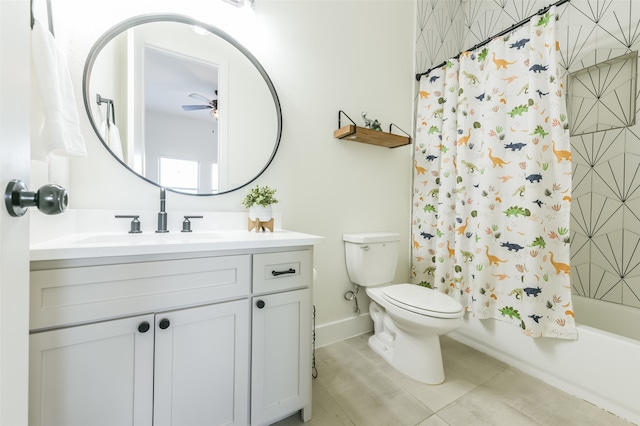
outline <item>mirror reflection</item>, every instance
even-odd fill
[[[243,187],[259,176],[271,162],[279,144],[281,128],[281,112],[275,89],[263,68],[250,53],[224,32],[180,15],[148,15],[123,22],[109,31],[96,42],[87,60],[84,79],[85,106],[93,127],[107,149],[126,167],[146,180],[177,192],[202,195],[224,193]]]

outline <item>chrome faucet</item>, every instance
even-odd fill
[[[169,232],[167,229],[167,214],[165,211],[166,191],[164,187],[160,187],[160,211],[158,214],[158,228],[155,233],[164,233]]]

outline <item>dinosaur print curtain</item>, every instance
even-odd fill
[[[506,36],[495,39],[477,51],[464,53],[421,79],[418,105],[414,163],[413,250],[412,272],[415,283],[437,289],[458,299],[471,315],[481,319],[494,318],[509,322],[521,328],[526,335],[572,339],[577,338],[570,294],[569,235],[571,193],[571,158],[564,88],[561,80],[555,29],[555,7],[546,14],[534,17],[529,24]]]

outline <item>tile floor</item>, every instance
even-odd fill
[[[435,426],[504,425],[513,426],[542,425],[554,426],[585,425],[602,425],[611,426],[631,424],[589,403],[574,397],[499,361],[445,336],[441,338],[446,378],[445,383],[435,386],[422,384],[398,372],[368,348],[368,333],[317,349],[316,362],[319,374],[313,382],[313,418],[307,425],[337,426],[342,425],[371,426],[382,425],[397,426],[404,425]],[[297,414],[276,424],[286,426],[303,424]]]

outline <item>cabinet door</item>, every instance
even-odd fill
[[[153,353],[154,348],[153,315],[140,316],[32,334],[30,342],[29,425],[34,426],[46,425],[51,426],[103,426],[124,425],[147,426],[152,425]]]
[[[252,341],[251,425],[269,424],[306,407],[310,404],[311,368],[311,311],[310,288],[262,296],[253,298]]]
[[[249,352],[249,300],[235,301],[156,314],[156,337],[154,426],[242,425],[246,425],[248,416]]]

